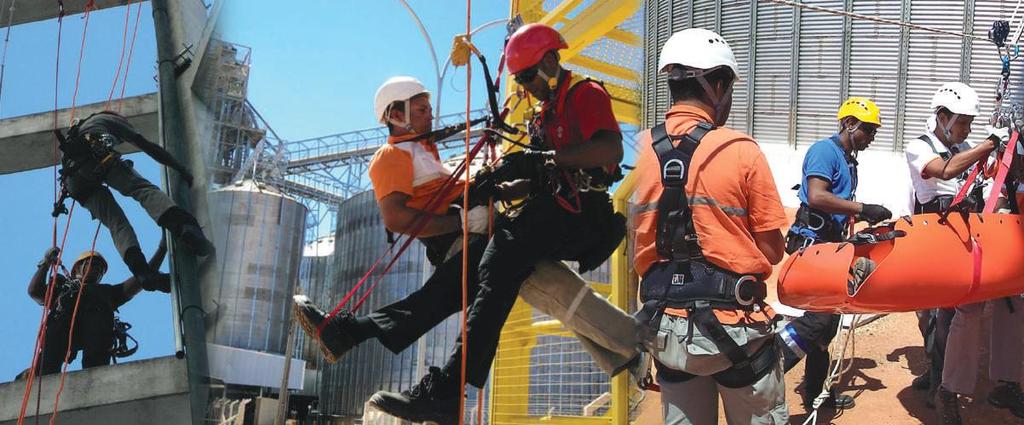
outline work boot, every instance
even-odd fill
[[[452,425],[458,423],[459,407],[459,395],[457,389],[459,384],[454,377],[449,376],[436,367],[430,367],[428,374],[424,376],[418,384],[408,390],[398,393],[379,391],[370,398],[369,402],[373,407],[390,415],[416,423],[435,423],[439,425]]]
[[[996,407],[1009,409],[1011,413],[1020,418],[1024,418],[1024,394],[1022,394],[1020,383],[1000,381],[1000,385],[994,388],[990,393],[988,397],[988,402]]]
[[[938,423],[945,425],[962,425],[962,421],[959,412],[959,407],[957,394],[939,387],[935,397],[935,402],[937,409]]]
[[[190,214],[179,207],[172,207],[160,216],[157,221],[158,225],[169,230],[176,239],[182,243],[182,247],[186,253],[199,257],[204,257],[212,254],[215,250],[214,246],[205,236],[196,219]]]
[[[328,313],[321,310],[305,295],[294,295],[293,300],[293,314],[307,335],[316,341],[325,359],[330,363],[335,363],[342,356],[366,338],[359,338],[356,331],[355,317],[349,312],[343,309],[328,319]],[[325,320],[329,321],[320,332],[320,326]]]
[[[161,273],[151,267],[145,257],[141,250],[137,245],[126,249],[123,260],[133,275],[138,285],[147,291],[158,291],[166,293],[170,293],[170,282],[169,275],[165,273]]]
[[[848,287],[848,293],[851,297],[858,291],[868,277],[876,268],[876,263],[868,258],[859,256],[849,270]]]
[[[917,390],[926,390],[930,388],[931,384],[930,374],[927,372],[922,375],[918,376],[913,379],[911,387]]]

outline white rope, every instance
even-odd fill
[[[812,406],[812,411],[805,420],[802,425],[808,425],[817,423],[819,409],[826,399],[828,399],[831,393],[831,389],[834,384],[838,382],[840,378],[852,368],[852,360],[855,355],[855,339],[854,334],[860,318],[860,314],[854,314],[852,318],[850,326],[846,332],[842,344],[834,345],[832,355],[836,362],[832,366],[829,374],[825,380],[822,391],[814,400]],[[845,368],[840,369],[845,359],[849,347],[850,361]],[[842,325],[840,331],[842,334]]]
[[[865,15],[817,6],[805,4],[799,2],[787,0],[758,0],[784,5],[844,16],[876,22],[880,23],[896,25],[941,34],[965,38],[971,38],[988,42],[992,42],[988,38],[979,36],[925,26],[901,21],[882,18],[875,16]]]

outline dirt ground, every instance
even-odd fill
[[[927,365],[914,313],[902,313],[883,317],[857,330],[852,368],[836,388],[856,398],[856,407],[843,411],[821,410],[816,424],[852,425],[857,424],[887,425],[936,424],[935,410],[925,407],[926,391],[918,391],[910,387],[913,376],[923,373]],[[1017,418],[1005,410],[992,407],[984,400],[993,385],[987,378],[987,344],[984,344],[979,373],[979,381],[974,397],[961,397],[961,413],[965,424],[973,425],[1006,424],[1024,424],[1024,419]],[[803,366],[802,362],[786,375],[786,389],[792,424],[801,425],[807,416],[801,404]],[[636,424],[662,424],[659,394],[649,392],[641,406]],[[724,416],[720,416],[720,423],[725,423]],[[988,341],[987,331],[982,340]]]

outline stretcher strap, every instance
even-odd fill
[[[990,213],[994,211],[998,199],[1012,163],[1013,157],[1016,152],[1016,148],[1019,136],[1019,132],[1015,130],[1012,133],[1008,144],[1003,155],[998,164],[998,170],[993,183],[993,187],[985,204],[983,212]]]
[[[969,191],[974,185],[975,180],[984,167],[986,162],[985,158],[981,158],[977,163],[959,190],[949,207],[951,209],[962,201],[966,196]]]

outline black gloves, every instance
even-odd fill
[[[867,221],[869,224],[873,225],[892,218],[892,212],[883,206],[875,204],[866,204],[862,204],[862,210],[858,215],[859,220]]]
[[[45,253],[43,259],[36,265],[39,267],[46,267],[52,265],[57,259],[60,253],[60,249],[57,247],[50,247]]]

